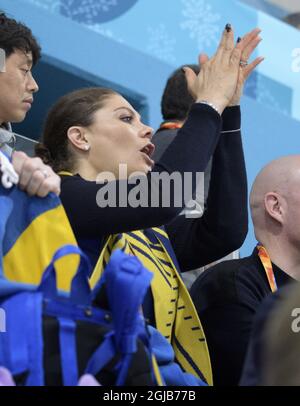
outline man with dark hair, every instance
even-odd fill
[[[297,13],[293,13],[286,16],[283,20],[285,22],[288,24],[289,24],[296,28],[300,29],[300,12],[295,12]]]
[[[191,106],[195,102],[188,90],[187,85],[186,79],[183,67],[181,67],[173,72],[173,73],[169,78],[166,84],[163,94],[161,102],[161,109],[163,118],[166,122],[170,121],[174,122],[179,121],[184,121],[187,116]],[[192,64],[190,65],[185,65],[190,68],[198,75],[200,70],[198,65]]]
[[[188,90],[186,77],[182,66],[172,73],[167,82],[161,100],[161,109],[163,121],[153,139],[155,146],[154,160],[158,161],[166,149],[175,137],[179,128],[181,128],[188,115],[190,108],[194,102],[194,100]],[[200,70],[198,65],[194,65],[184,65],[192,69],[197,75]]]
[[[6,56],[7,58],[17,50],[25,52],[26,54],[31,53],[33,61],[33,66],[37,63],[41,56],[41,49],[30,29],[26,26],[22,24],[11,18],[9,18],[2,12],[0,12],[1,37],[0,38],[0,47],[5,50]]]
[[[24,153],[19,151],[13,152],[9,145],[14,139],[14,135],[11,131],[11,122],[20,122],[24,120],[33,102],[33,94],[38,91],[38,86],[32,75],[32,67],[36,64],[40,57],[40,48],[30,29],[24,25],[11,18],[7,17],[4,13],[0,13],[0,46],[2,58],[2,68],[0,71],[0,150],[10,156],[12,156],[12,164],[16,172],[19,176],[19,187],[30,195],[36,195],[40,197],[46,196],[49,192],[60,193],[60,180],[50,167],[44,165],[39,158],[30,158]]]

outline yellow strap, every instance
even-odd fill
[[[268,281],[270,288],[273,293],[277,291],[277,285],[275,277],[271,260],[269,255],[266,249],[263,245],[259,244],[257,246],[258,251],[258,255],[264,268]]]
[[[64,176],[73,176],[75,175],[70,172],[66,171],[61,171],[57,173],[59,174],[57,175]]]
[[[158,386],[164,386],[162,379],[162,378],[157,361],[154,355],[152,354],[151,358],[152,364],[154,375],[155,378]]]

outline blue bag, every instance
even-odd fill
[[[29,386],[56,385],[76,386],[82,373],[93,374],[102,385],[154,385],[162,383],[152,354],[147,329],[143,318],[139,310],[152,276],[135,257],[128,256],[121,251],[115,252],[108,265],[101,283],[92,295],[88,282],[89,260],[77,247],[69,245],[58,250],[44,274],[38,290],[16,293],[1,301],[0,306],[6,313],[6,333],[0,333],[0,365],[11,371],[17,384]],[[66,255],[78,254],[81,258],[78,270],[72,281],[70,296],[61,295],[57,290],[56,283],[55,262]],[[94,307],[92,303],[93,297],[101,288],[106,290],[110,311]]]

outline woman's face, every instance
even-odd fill
[[[154,151],[154,147],[151,141],[153,130],[141,122],[140,116],[128,102],[121,95],[112,95],[105,101],[105,105],[94,114],[94,122],[88,129],[87,137],[90,145],[89,158],[89,162],[97,173],[97,175],[102,172],[112,172],[118,178],[126,176],[119,176],[119,165],[124,163],[127,167],[127,176],[137,171],[145,173],[150,172],[154,164],[150,157]]]

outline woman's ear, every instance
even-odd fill
[[[73,146],[82,151],[87,151],[91,148],[86,138],[85,134],[85,130],[81,127],[73,126],[68,129],[67,135],[69,140]]]

